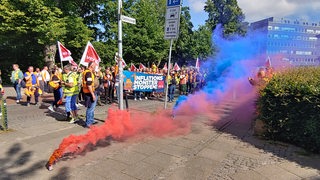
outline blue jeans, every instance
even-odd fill
[[[16,92],[17,95],[16,100],[18,100],[22,99],[21,96],[21,85],[19,83],[15,82],[14,84],[14,88]]]
[[[141,93],[142,95],[141,91],[133,91],[135,100],[137,97],[140,98],[141,98]]]
[[[171,84],[170,86],[169,84],[169,89],[168,93],[169,101],[173,101],[175,89],[175,85]]]
[[[120,103],[120,87],[118,86],[116,86],[116,90],[117,100],[120,105],[119,101]]]
[[[58,102],[61,98],[61,88],[62,90],[61,86],[60,88],[53,91],[54,97],[54,99],[53,106],[58,107],[58,105],[59,107]]]
[[[75,94],[71,96],[71,110],[73,111],[77,110],[77,106],[76,105],[78,94]]]
[[[60,94],[60,99],[63,99],[63,88],[59,88]]]
[[[92,101],[92,98],[90,94],[85,94],[85,104],[87,108],[86,113],[86,126],[91,126],[93,124],[94,120],[94,112],[97,102],[97,95],[95,101]]]

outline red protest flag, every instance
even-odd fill
[[[122,59],[121,63],[122,61],[122,67],[126,67],[127,65],[123,58]]]
[[[122,60],[122,67],[126,67],[127,65],[124,59],[122,58],[121,62]],[[118,57],[119,59],[118,53],[116,53],[115,57],[115,61],[117,65],[118,63]]]
[[[168,70],[167,64],[166,62],[163,68],[164,70]],[[170,63],[170,67],[169,65],[170,71],[172,69],[172,65],[174,64]]]
[[[71,60],[68,62],[73,66],[79,67],[78,66],[78,65],[75,61]]]
[[[131,63],[130,70],[131,71],[136,71],[137,68],[136,68],[134,64]]]
[[[271,66],[271,60],[269,56],[268,57],[265,63],[265,67],[270,68]]]
[[[168,70],[167,63],[165,63],[163,69],[164,70]]]
[[[85,49],[84,53],[81,59],[80,64],[85,65],[83,66],[87,66],[89,62],[96,62],[94,63],[99,64],[101,60],[99,56],[93,46],[90,42],[88,42]]]
[[[141,62],[139,65],[139,69],[145,69],[147,67],[145,66],[144,66]]]
[[[197,58],[195,68],[196,66],[196,68],[199,72],[200,67],[199,60],[199,58]]]
[[[73,61],[73,58],[71,56],[71,52],[58,41],[57,40],[58,46],[58,48],[61,62],[62,61]]]
[[[176,62],[173,68],[176,72],[177,71],[181,70],[178,64]]]

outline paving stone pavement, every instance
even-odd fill
[[[50,113],[47,108],[52,97],[51,93],[44,95],[41,100],[41,106],[34,106],[28,107],[14,103],[14,92],[12,88],[6,88],[8,108],[9,132],[0,132],[0,179],[109,179],[113,180],[148,179],[160,180],[165,179],[179,180],[185,179],[189,180],[198,179],[231,179],[241,180],[254,179],[320,179],[320,155],[309,154],[297,147],[288,144],[263,140],[252,135],[251,122],[246,119],[239,119],[235,120],[227,115],[231,113],[234,102],[230,101],[212,111],[224,117],[218,123],[210,124],[207,117],[203,115],[195,116],[190,133],[177,136],[166,136],[161,138],[153,137],[138,137],[121,141],[112,140],[98,146],[91,151],[75,157],[63,159],[56,164],[53,171],[48,171],[44,166],[52,152],[57,148],[63,138],[73,134],[83,134],[89,131],[76,124],[70,124],[63,120],[63,108],[57,113]],[[153,112],[164,106],[162,101],[152,100],[134,101],[129,99],[129,108],[134,110]],[[102,124],[107,115],[108,106],[98,106],[95,112],[95,116],[99,122],[98,125]],[[84,114],[85,108],[80,107],[80,114]],[[169,104],[170,109],[173,104]]]

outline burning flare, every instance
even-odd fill
[[[117,110],[110,108],[108,111],[108,117],[103,125],[99,126],[92,126],[86,134],[82,135],[71,135],[68,137],[63,139],[58,149],[55,150],[50,157],[46,165],[48,170],[53,170],[53,165],[63,157],[72,155],[76,155],[87,150],[87,147],[90,145],[96,146],[99,141],[107,139],[109,136],[116,140],[121,140],[138,135],[145,135],[162,136],[168,134],[184,134],[189,132],[190,128],[190,121],[185,119],[171,119],[171,112],[163,110],[159,111],[156,113],[152,113],[137,111],[129,112],[125,111]]]

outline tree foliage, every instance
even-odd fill
[[[80,59],[87,41],[91,41],[101,58],[104,64],[110,65],[114,64],[114,56],[118,49],[118,26],[117,1],[110,0],[2,0],[0,4],[0,57],[1,65],[9,68],[14,63],[18,63],[24,70],[28,65],[42,66],[48,62],[54,60],[56,42],[60,41],[72,52],[72,56],[78,63]],[[166,4],[166,0],[123,0],[123,6],[122,13],[127,16],[134,17],[137,21],[136,25],[123,23],[123,53],[124,59],[128,62],[150,64],[155,61],[158,64],[167,60],[169,51],[169,41],[164,39],[164,31]],[[191,16],[187,7],[183,7],[181,16],[180,35],[178,40],[174,41],[174,45],[172,55],[174,61],[178,61],[182,64],[186,63],[199,57],[205,57],[212,53],[211,42],[211,29],[204,26],[195,31],[191,22]],[[60,59],[56,56],[56,60]]]
[[[7,52],[7,56],[3,57],[3,60],[11,59],[11,63],[17,62],[17,63],[33,65],[40,65],[44,63],[43,60],[46,55],[44,50],[46,46],[54,44],[59,40],[68,44],[72,48],[79,48],[85,45],[86,41],[89,40],[92,33],[84,23],[82,19],[76,16],[63,16],[63,12],[58,8],[54,6],[48,6],[44,0],[3,0],[0,5],[1,13],[0,11],[1,28],[0,26],[1,47],[0,51]]]
[[[245,34],[245,30],[242,23],[244,21],[245,17],[241,9],[238,5],[236,0],[207,0],[205,7],[205,10],[208,14],[208,20],[206,21],[210,28],[211,27],[213,31],[217,25],[220,24],[224,27],[224,35],[234,34],[234,33],[238,34],[243,35]]]
[[[58,8],[45,6],[43,0],[2,0],[0,4],[0,20],[1,24],[0,29],[0,50],[1,58],[0,56],[1,63],[4,67],[4,74],[9,73],[11,63],[17,63],[25,69],[28,65],[44,65],[45,48],[47,44],[53,43],[58,39],[62,37],[66,34],[65,21],[61,20],[61,12]]]
[[[123,29],[124,33],[123,40],[124,50],[123,48],[124,55],[124,59],[130,62],[137,63],[141,62],[147,65],[149,63],[151,66],[151,62],[158,62],[165,59],[167,56],[169,47],[169,43],[164,39],[164,13],[165,5],[164,1],[156,0],[140,0],[135,3],[129,8],[125,9],[125,13],[129,16],[135,17],[137,21],[136,25],[129,24],[123,23]]]

